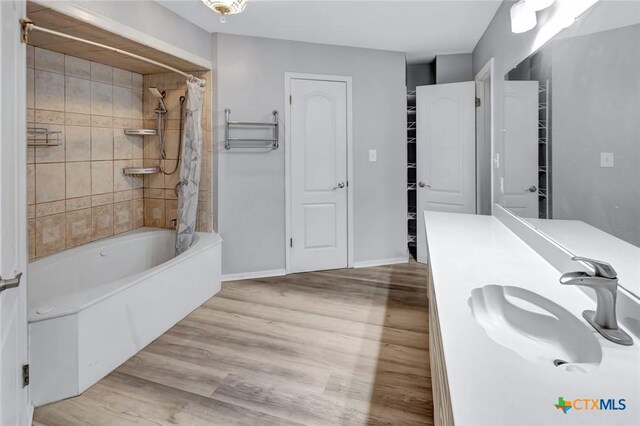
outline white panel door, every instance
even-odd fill
[[[10,279],[25,271],[27,262],[26,233],[26,179],[25,92],[26,64],[25,45],[20,43],[20,28],[19,19],[25,16],[25,3],[20,1],[0,1],[0,51],[2,55],[2,64],[0,68],[0,151],[0,276],[4,279]],[[28,388],[23,387],[21,366],[27,363],[26,279],[24,279],[19,287],[6,289],[0,293],[0,425],[28,425]]]
[[[538,129],[539,108],[538,93],[539,82],[535,81],[505,81],[504,128],[504,155],[503,159],[504,175],[504,199],[505,207],[522,217],[538,218],[539,214],[538,209]]]
[[[425,210],[475,214],[476,207],[475,127],[475,82],[455,83],[417,87],[417,179],[418,183],[417,196],[418,218],[422,217],[421,212]],[[428,258],[424,220],[420,219],[418,223],[417,236],[417,261],[426,263]]]
[[[291,135],[288,148],[291,153],[291,226],[290,263],[289,272],[299,272],[343,268],[348,267],[347,228],[347,91],[346,82],[292,79],[290,89],[292,98],[290,119]]]

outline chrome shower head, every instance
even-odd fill
[[[153,97],[157,98],[159,102],[159,107],[157,108],[166,111],[166,108],[163,101],[164,98],[166,93],[163,90],[162,92],[156,87],[149,87],[149,91]]]

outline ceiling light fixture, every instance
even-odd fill
[[[220,15],[220,22],[225,24],[226,20],[226,15],[237,14],[243,12],[246,6],[247,0],[201,0],[205,5]]]
[[[527,0],[521,0],[513,5],[510,10],[511,20],[512,33],[524,33],[536,27],[537,23],[536,11],[530,7]]]
[[[527,6],[535,11],[540,11],[544,9],[548,8],[556,1],[554,0],[526,0]]]

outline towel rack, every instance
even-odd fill
[[[279,148],[279,114],[277,110],[273,110],[273,122],[269,123],[255,122],[249,122],[231,121],[230,116],[231,110],[227,108],[225,111],[225,149],[229,150],[232,148],[240,148],[261,149],[268,148],[274,150]],[[250,127],[263,127],[272,129],[272,138],[252,138],[230,137],[230,133],[232,129],[247,128]],[[232,144],[232,142],[270,142],[266,145],[262,145]]]
[[[53,131],[46,128],[31,128],[31,127],[27,129],[27,146],[32,147],[53,147],[62,145],[60,138],[61,131]]]

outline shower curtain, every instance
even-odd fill
[[[180,168],[180,182],[178,192],[178,203],[176,237],[176,256],[187,250],[193,242],[196,224],[200,176],[203,133],[202,128],[202,119],[205,89],[199,79],[188,79],[187,84],[186,115],[184,123],[183,135],[182,158]]]

